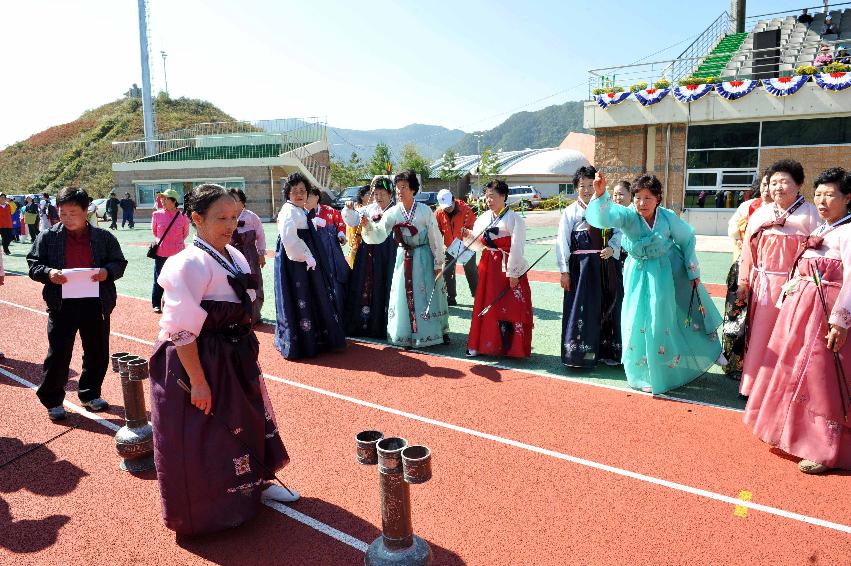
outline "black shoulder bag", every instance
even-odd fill
[[[154,244],[150,244],[149,248],[146,254],[148,258],[155,259],[158,257],[157,254],[158,249],[174,223],[181,213],[178,209],[174,217],[168,225],[166,230],[160,238],[158,242]]]

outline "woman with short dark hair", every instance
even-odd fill
[[[790,280],[783,287],[780,311],[752,387],[743,420],[761,440],[799,458],[799,470],[808,474],[822,473],[834,468],[851,469],[851,428],[842,410],[851,411],[850,383],[847,378],[851,373],[851,354],[847,342],[848,329],[851,325],[851,279],[847,275],[851,266],[851,178],[843,168],[825,170],[816,180],[814,202],[822,223],[806,241],[793,264]],[[834,357],[837,353],[841,370],[836,367]]]
[[[314,225],[322,259],[321,264],[325,269],[334,294],[336,312],[342,317],[347,289],[351,268],[346,260],[341,247],[341,234],[344,240],[344,230],[340,230],[334,219],[339,216],[339,212],[329,206],[321,204],[321,191],[315,187],[310,187],[305,207]]]
[[[278,229],[279,235],[276,247],[275,272],[276,327],[274,344],[286,359],[296,359],[315,356],[322,352],[342,349],[346,346],[341,317],[337,310],[332,283],[328,276],[328,267],[324,265],[320,240],[310,214],[305,207],[312,184],[305,176],[296,171],[285,180],[283,191],[287,202],[283,205],[278,216]]]
[[[781,160],[771,165],[767,171],[773,204],[761,206],[749,219],[743,241],[738,280],[738,300],[748,305],[748,319],[749,329],[742,370],[740,393],[748,396],[762,364],[767,345],[779,314],[778,300],[801,245],[820,223],[818,213],[814,205],[805,201],[801,191],[804,180],[804,169],[799,162],[792,160]]]
[[[467,356],[482,355],[524,358],[531,356],[532,342],[532,333],[534,325],[531,292],[526,272],[529,267],[524,255],[526,227],[523,218],[507,206],[508,186],[503,180],[493,180],[487,184],[484,193],[487,210],[478,217],[471,231],[461,229],[471,249],[482,252],[478,267],[478,283],[474,300],[471,325],[467,343]]]
[[[563,290],[563,312],[561,342],[561,360],[566,367],[576,369],[591,369],[600,362],[617,366],[621,361],[620,309],[623,291],[620,258],[622,233],[618,228],[599,229],[586,222],[586,206],[593,196],[593,183],[597,170],[592,166],[583,166],[576,171],[573,182],[578,199],[566,208],[561,216],[556,244],[557,263],[561,272],[560,284]]]
[[[642,175],[632,185],[633,205],[627,208],[614,203],[606,190],[605,177],[598,172],[593,184],[595,196],[588,205],[586,212],[587,223],[598,228],[615,227],[623,230],[623,245],[629,251],[624,270],[625,293],[622,310],[623,364],[629,386],[657,394],[685,385],[706,372],[719,358],[721,348],[716,331],[721,322],[721,318],[708,293],[700,282],[700,270],[695,249],[696,240],[693,229],[672,211],[660,206],[662,198],[662,183],[653,175]]]
[[[259,513],[261,498],[287,502],[297,499],[297,494],[269,483],[289,459],[275,423],[272,407],[268,404],[258,363],[259,343],[251,327],[253,293],[249,266],[243,255],[229,244],[240,210],[228,190],[216,184],[203,184],[195,188],[185,200],[197,233],[192,245],[169,259],[158,280],[165,291],[159,336],[150,364],[154,452],[165,526],[181,534],[192,535],[218,531],[239,525]]]
[[[429,207],[416,202],[415,196],[419,189],[419,181],[414,171],[408,170],[395,175],[394,180],[397,204],[391,207],[377,219],[365,216],[361,218],[364,242],[381,245],[389,236],[394,235],[398,246],[388,311],[387,335],[390,342],[406,348],[430,346],[449,342],[448,309],[447,298],[444,281],[437,277],[443,270],[445,249],[443,239],[433,212]]]
[[[190,223],[188,217],[180,212],[178,205],[179,193],[170,188],[158,194],[164,207],[156,210],[152,213],[151,228],[155,243],[159,243],[154,259],[153,278],[154,278],[151,298],[153,312],[162,313],[162,302],[163,290],[158,281],[159,275],[168,258],[177,254],[185,248],[185,241],[189,234]]]

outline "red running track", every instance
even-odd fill
[[[283,436],[293,459],[283,478],[305,496],[292,508],[362,541],[370,542],[379,534],[376,470],[355,464],[352,438],[357,431],[373,427],[433,448],[435,479],[413,489],[415,531],[432,543],[439,564],[683,564],[778,563],[846,564],[851,556],[847,511],[851,504],[846,475],[803,476],[792,461],[774,454],[745,430],[738,412],[650,398],[644,395],[574,383],[378,345],[351,343],[347,352],[300,363],[286,362],[275,352],[268,329],[260,334],[262,363]],[[89,424],[0,472],[5,515],[15,521],[7,536],[0,533],[0,562],[46,564],[82,560],[91,562],[92,553],[109,563],[217,562],[307,564],[360,564],[362,552],[267,508],[250,524],[223,535],[190,541],[178,540],[160,524],[156,481],[137,479],[118,471],[110,430]],[[0,422],[2,461],[26,444],[44,440],[62,428],[48,422],[33,393],[0,375],[4,417]],[[7,322],[4,344],[7,370],[35,383],[44,350],[44,315],[0,303],[0,314]],[[113,322],[114,332],[149,341],[155,337],[157,320],[145,302],[121,297]],[[2,298],[40,311],[39,287],[19,277],[8,277]],[[112,348],[147,354],[150,346],[113,335]],[[735,498],[744,490],[768,510],[735,509]],[[110,375],[103,395],[120,403],[120,386]],[[834,522],[826,527],[807,523],[808,517]],[[121,409],[117,407],[109,418],[120,424]],[[79,354],[72,367],[79,371]]]

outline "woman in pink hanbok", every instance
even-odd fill
[[[820,223],[816,208],[810,203],[806,202],[800,192],[804,179],[804,170],[800,163],[792,160],[780,160],[767,169],[770,190],[774,203],[758,208],[749,219],[743,242],[738,281],[739,288],[738,293],[739,300],[748,302],[748,336],[743,365],[740,391],[742,395],[749,395],[758,372],[765,365],[763,359],[768,341],[775,326],[779,310],[776,304],[780,295],[781,287],[787,279],[800,245]]]
[[[783,286],[782,306],[746,407],[744,421],[761,440],[801,459],[798,469],[807,474],[822,473],[832,468],[851,469],[851,429],[844,413],[851,410],[847,377],[851,372],[851,352],[846,342],[851,315],[851,177],[842,168],[833,168],[822,173],[816,181],[814,202],[824,223],[802,244],[789,281]],[[823,303],[813,275],[820,276]],[[834,353],[838,353],[840,368],[835,365]]]

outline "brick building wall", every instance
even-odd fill
[[[686,126],[682,124],[672,124],[670,134],[670,147],[666,171],[666,158],[667,124],[655,126],[635,126],[619,128],[599,128],[595,130],[595,166],[606,174],[610,186],[621,180],[632,181],[643,173],[655,174],[664,184],[664,206],[679,212],[683,204],[686,133]]]
[[[851,168],[851,146],[825,146],[791,147],[761,149],[759,163],[760,170],[763,170],[775,162],[782,159],[793,159],[802,163],[805,173],[803,192],[806,198],[812,200],[814,193],[813,182],[822,171],[832,167],[842,167],[847,169]]]

